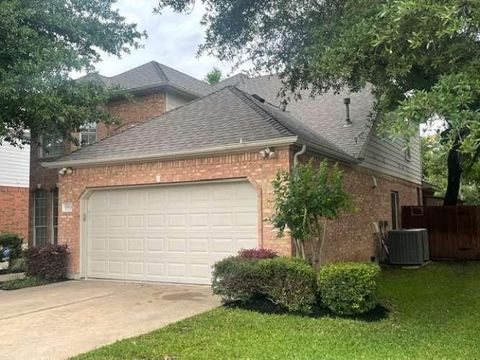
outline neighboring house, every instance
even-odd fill
[[[14,233],[19,235],[26,239],[28,238],[28,221],[29,187],[29,146],[20,147],[16,147],[5,142],[0,144],[0,233],[7,232]]]
[[[327,94],[290,103],[284,112],[277,97],[280,83],[276,76],[251,78],[240,74],[211,87],[183,74],[191,86],[188,94],[179,92],[181,87],[171,78],[154,83],[153,74],[143,75],[146,70],[167,68],[155,63],[150,63],[112,78],[96,77],[108,85],[118,83],[111,79],[123,79],[121,85],[127,89],[148,89],[148,95],[136,92],[135,114],[153,107],[143,99],[156,96],[166,104],[158,106],[159,113],[141,117],[141,124],[53,160],[42,159],[45,170],[63,173],[57,180],[59,192],[58,243],[68,244],[71,250],[71,276],[78,277],[194,283],[210,283],[211,265],[222,258],[234,254],[241,248],[264,247],[273,249],[284,255],[292,255],[292,243],[288,237],[279,239],[268,220],[274,212],[272,182],[278,171],[291,171],[296,155],[305,144],[307,152],[299,157],[299,161],[328,159],[340,164],[345,173],[345,184],[358,210],[328,224],[324,258],[328,261],[348,260],[369,261],[377,255],[373,221],[388,220],[393,228],[400,227],[400,206],[421,204],[421,169],[418,139],[413,139],[409,152],[403,145],[381,140],[371,128],[369,118],[374,99],[368,90],[355,94]],[[128,103],[116,104],[117,114],[131,122],[135,118]],[[350,99],[348,119],[345,101],[346,97]],[[160,112],[173,109],[160,116]]]

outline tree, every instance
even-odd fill
[[[214,67],[209,73],[208,72],[205,78],[205,81],[211,85],[213,85],[219,83],[222,79],[223,76],[221,70],[218,70],[220,69]]]
[[[449,153],[448,149],[444,146],[440,135],[430,135],[422,138],[422,159],[423,175],[426,181],[434,185],[438,188],[436,195],[441,196],[445,195],[448,183],[447,178],[447,157]],[[480,164],[478,161],[472,162],[468,158],[462,157],[461,160],[463,173],[460,185],[459,197],[465,204],[476,205],[480,205]]]
[[[352,209],[350,197],[343,188],[343,173],[336,165],[329,169],[328,162],[324,159],[317,168],[310,162],[305,165],[298,165],[292,172],[279,172],[273,182],[273,188],[275,197],[274,206],[275,211],[272,222],[281,238],[287,227],[295,244],[296,256],[306,259],[317,268],[322,264],[322,252],[325,241],[325,235],[327,220],[338,218],[343,211]]]
[[[92,65],[100,59],[101,52],[120,56],[121,54],[139,46],[138,42],[145,34],[138,31],[135,24],[129,24],[117,11],[111,9],[116,0],[2,0],[0,4],[0,102],[0,141],[6,141],[15,145],[26,143],[24,132],[29,129],[35,135],[58,132],[65,136],[69,135],[72,130],[92,121],[111,121],[110,116],[97,105],[104,103],[109,97],[109,92],[96,82],[80,82],[72,80],[69,75],[73,70],[78,72],[92,70]]]
[[[460,159],[465,154],[477,161],[480,150],[480,71],[480,2],[476,0],[325,0],[272,1],[203,0],[207,9],[203,22],[207,27],[205,42],[199,50],[229,61],[252,61],[256,70],[276,72],[284,79],[284,96],[308,89],[314,94],[346,87],[356,91],[371,83],[377,99],[375,110],[380,114],[379,131],[393,138],[404,138],[418,133],[419,123],[444,122],[446,131],[444,135],[450,153],[448,157],[448,185],[445,198],[447,205],[456,203],[462,171]],[[169,5],[178,11],[186,11],[195,0],[159,0],[158,11]]]

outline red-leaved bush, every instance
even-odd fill
[[[253,248],[255,249],[243,249],[238,252],[239,257],[243,258],[256,259],[265,259],[274,258],[278,256],[277,252],[274,251],[270,249],[257,249]]]
[[[67,273],[68,259],[69,252],[66,246],[49,244],[41,247],[31,247],[26,252],[26,276],[34,276],[48,280],[58,280],[66,278]]]

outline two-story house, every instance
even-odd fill
[[[38,245],[51,241],[69,245],[71,252],[71,277],[83,277],[192,283],[209,283],[213,263],[244,248],[260,247],[273,249],[281,254],[291,255],[294,251],[290,237],[279,238],[268,220],[274,212],[272,181],[279,171],[291,171],[296,163],[326,159],[340,164],[345,174],[345,186],[358,210],[327,224],[326,242],[322,256],[325,261],[351,260],[368,261],[378,255],[373,222],[387,220],[392,228],[400,227],[400,206],[421,204],[421,167],[418,139],[412,139],[410,147],[379,138],[371,121],[374,98],[368,89],[358,93],[328,93],[311,99],[308,94],[284,107],[277,95],[281,85],[277,76],[250,77],[240,74],[212,86],[169,68],[152,62],[110,78],[96,75],[94,79],[108,85],[119,85],[134,94],[135,102],[112,102],[107,109],[125,120],[121,127],[106,127],[101,124],[80,131],[81,149],[49,159],[57,143],[49,141],[32,149],[32,242]]]

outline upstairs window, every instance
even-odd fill
[[[64,154],[64,140],[60,134],[43,134],[41,142],[42,146],[41,147],[42,151],[41,156],[44,157],[53,157],[60,156]]]
[[[96,123],[91,123],[81,127],[80,132],[79,139],[80,147],[84,147],[89,145],[95,143],[97,139],[96,130]]]

